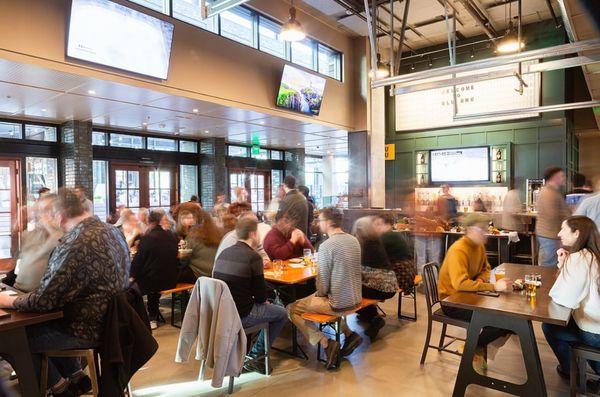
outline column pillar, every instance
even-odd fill
[[[370,89],[369,114],[369,132],[368,130],[369,138],[369,206],[385,208],[385,151],[386,117],[385,89],[383,88]]]
[[[368,135],[367,131],[361,131],[348,133],[348,153],[349,163],[348,186],[348,207],[368,207],[369,203],[369,181],[368,177],[369,163],[369,150]]]
[[[80,185],[84,187],[88,198],[93,199],[93,162],[92,139],[92,122],[88,122],[72,120],[65,123],[61,126],[62,136],[62,141],[60,147],[60,169],[64,186],[71,188]]]
[[[285,159],[286,163],[285,176],[292,175],[296,178],[296,185],[304,185],[305,181],[305,148],[298,148],[296,149],[290,149],[286,150],[286,157]]]
[[[217,194],[223,193],[229,198],[227,179],[226,158],[226,146],[224,138],[210,138],[200,141],[200,190],[199,188],[201,203],[204,208],[212,208]]]

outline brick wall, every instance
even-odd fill
[[[200,153],[201,157],[200,164],[200,192],[202,206],[205,208],[212,208],[217,194],[224,193],[229,197],[227,186],[227,172],[225,159],[226,157],[226,150],[225,139],[221,138],[211,138],[200,141]]]
[[[64,186],[73,188],[77,185],[81,185],[85,188],[87,196],[91,199],[93,196],[93,164],[92,141],[92,122],[68,121],[62,125],[62,139],[60,151],[61,164],[60,169]]]

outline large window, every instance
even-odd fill
[[[264,160],[269,158],[269,151],[265,149],[261,149],[259,148],[256,153],[253,151],[252,150],[251,156],[252,158]]]
[[[57,140],[57,128],[55,127],[34,125],[25,125],[25,138],[31,140],[54,142],[58,141]]]
[[[279,35],[281,29],[281,25],[259,15],[259,50],[284,59],[286,58],[286,45],[285,41],[281,40]]]
[[[101,160],[93,160],[93,213],[102,220],[106,220],[108,216],[108,162]]]
[[[312,157],[305,157],[305,178],[306,186],[309,188],[310,192],[309,194],[314,198],[316,203],[318,207],[323,207],[323,183],[322,158]]]
[[[12,123],[0,122],[0,138],[22,139],[21,125],[17,123]]]
[[[146,140],[147,144],[147,150],[166,151],[177,151],[177,141],[172,139],[148,137]]]
[[[92,131],[92,145],[102,146],[106,146],[107,144],[107,134],[103,132],[96,131]]]
[[[180,201],[182,202],[186,201],[190,199],[192,195],[198,195],[198,167],[194,165],[180,165]]]
[[[116,206],[118,207],[123,206],[137,211],[140,206],[140,174],[139,170],[123,170],[115,170],[115,184]]]
[[[348,184],[348,157],[334,157],[334,165],[332,174],[333,184],[332,188],[333,188],[332,194],[337,197],[337,204],[341,206],[347,206]]]
[[[246,45],[254,47],[254,25],[252,12],[250,10],[240,7],[236,7],[220,13],[220,29],[221,35]]]
[[[141,149],[144,147],[143,138],[139,136],[127,135],[110,133],[110,146],[116,147],[137,149]]]
[[[170,171],[157,170],[149,171],[149,196],[150,208],[160,207],[166,210],[168,210],[171,204],[171,180],[172,176]]]
[[[216,17],[211,17],[203,20],[201,16],[200,0],[173,0],[173,17],[217,34],[218,22]]]
[[[167,15],[169,14],[169,0],[129,0],[133,2],[149,8]]]
[[[315,61],[314,53],[315,49],[315,44],[311,39],[307,39],[297,42],[293,42],[291,46],[291,60],[292,62],[310,69],[314,69]]]
[[[228,156],[239,157],[248,157],[248,148],[243,146],[237,146],[229,145],[228,148]]]
[[[45,187],[50,189],[50,191],[55,192],[58,190],[58,167],[56,158],[28,157],[26,159],[26,177],[27,199],[28,205],[31,205],[38,197],[37,193],[40,188]]]
[[[273,169],[272,171],[271,169],[271,190],[272,188],[271,195],[272,199],[277,197],[278,195],[279,186],[283,183],[283,170],[277,170]]]
[[[197,142],[189,141],[180,141],[179,144],[179,150],[180,152],[189,153],[198,153],[198,146]]]
[[[318,46],[318,72],[336,79],[341,80],[341,54],[319,43]]]

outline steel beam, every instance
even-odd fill
[[[577,42],[523,52],[516,54],[511,54],[450,66],[443,67],[430,70],[403,75],[390,77],[372,82],[372,88],[374,88],[407,82],[416,82],[423,79],[431,78],[476,71],[487,68],[501,66],[545,58],[566,55],[582,51],[595,50],[600,49],[600,39],[596,38]]]
[[[591,101],[579,102],[562,104],[550,105],[526,108],[495,111],[468,115],[457,115],[453,118],[456,120],[461,120],[476,119],[520,115],[524,115],[534,113],[540,113],[558,111],[574,110],[577,109],[592,108],[600,105],[600,100],[593,100]]]
[[[491,25],[490,21],[481,16],[477,9],[467,0],[459,0],[464,7],[471,16],[480,24],[486,35],[492,39],[498,38],[498,34],[495,30]]]
[[[215,0],[208,4],[206,0],[201,0],[201,15],[202,19],[208,18],[218,14],[238,5],[246,2],[249,0]]]
[[[365,7],[365,11],[369,36],[371,61],[372,81],[376,80],[375,79],[377,67],[377,51],[376,44],[375,40],[376,40],[374,32],[376,28],[371,14],[369,10],[369,4],[368,0],[364,0]]]
[[[410,4],[410,0],[405,0],[403,15],[401,30],[400,35],[399,49],[398,50],[396,59],[395,64],[394,74],[398,75],[401,64],[405,34],[407,23]]]

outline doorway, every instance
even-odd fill
[[[0,158],[0,270],[8,265],[12,265],[13,259],[18,250],[23,229],[23,215],[27,214],[25,207],[19,211],[21,199],[21,184],[19,180],[20,168],[20,159],[16,159]]]
[[[231,169],[229,175],[229,187],[231,202],[233,202],[237,200],[236,191],[237,187],[244,187],[248,193],[249,201],[252,206],[252,210],[256,212],[265,210],[266,206],[271,200],[271,171],[263,171],[243,169]]]
[[[114,213],[117,207],[122,206],[128,208],[137,213],[140,208],[162,208],[168,212],[171,206],[178,203],[178,174],[177,167],[165,166],[144,166],[129,164],[113,164],[111,166],[111,176],[109,186],[109,205],[111,213]]]

